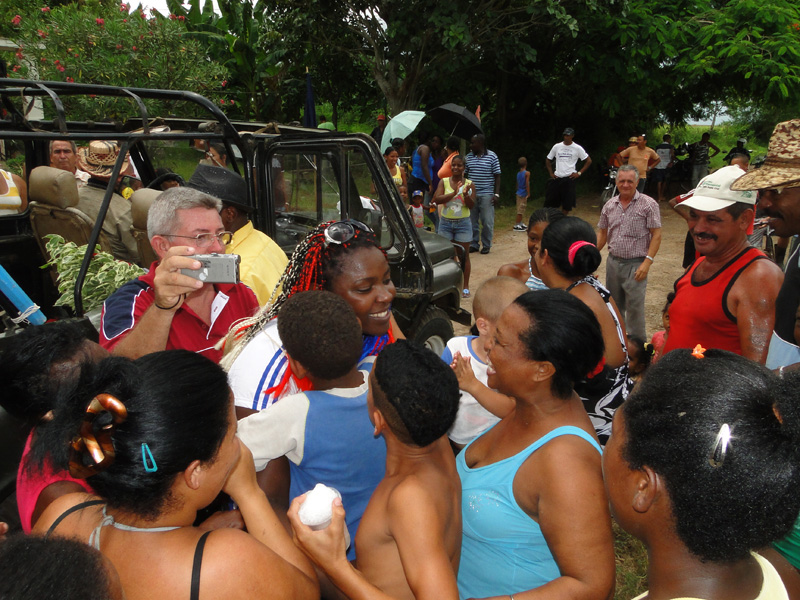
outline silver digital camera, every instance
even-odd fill
[[[198,261],[203,265],[198,269],[181,269],[181,273],[206,283],[227,283],[234,284],[240,282],[239,272],[240,256],[235,254],[224,254],[213,253],[205,254],[193,255],[189,257]]]

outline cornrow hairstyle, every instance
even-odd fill
[[[551,224],[562,218],[567,216],[559,209],[551,207],[543,207],[534,211],[531,215],[528,225],[528,231],[537,223],[544,222]]]
[[[327,244],[324,235],[326,229],[337,220],[318,224],[296,247],[284,272],[267,303],[253,317],[235,322],[222,344],[224,356],[220,364],[228,371],[242,350],[268,322],[277,316],[286,300],[296,292],[316,290],[330,290],[333,281],[342,271],[343,258],[353,250],[364,248],[376,247],[386,256],[385,250],[381,248],[374,233],[355,227],[354,237],[342,244]]]

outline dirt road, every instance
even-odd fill
[[[662,327],[661,322],[661,312],[668,292],[672,291],[674,281],[684,272],[681,266],[686,228],[686,222],[665,203],[661,203],[662,231],[662,243],[654,263],[649,272],[646,300],[646,317],[648,336]],[[496,228],[491,252],[487,255],[471,253],[472,266],[470,287],[474,293],[482,282],[495,275],[503,264],[525,260],[528,256],[525,233],[508,230],[500,230]],[[586,220],[596,227],[601,210],[597,197],[583,197],[578,200],[578,208],[571,214]],[[603,249],[603,261],[596,275],[601,282],[605,282],[605,262],[607,255],[607,249]],[[464,335],[468,328],[455,324],[456,335]],[[472,298],[462,300],[462,306],[471,312]]]

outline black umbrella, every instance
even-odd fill
[[[427,113],[434,122],[446,129],[451,131],[451,135],[455,135],[465,139],[470,139],[474,135],[483,133],[480,121],[477,116],[464,107],[452,103],[448,103],[431,110]]]

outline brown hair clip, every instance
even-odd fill
[[[95,474],[108,467],[113,462],[115,455],[112,437],[114,427],[124,422],[127,418],[127,410],[122,402],[110,394],[103,393],[95,396],[89,404],[86,410],[79,434],[71,440],[69,471],[74,478],[84,479]],[[95,418],[104,412],[108,412],[112,418],[112,422],[95,431],[94,424]],[[93,464],[84,465],[84,457],[87,453]]]

